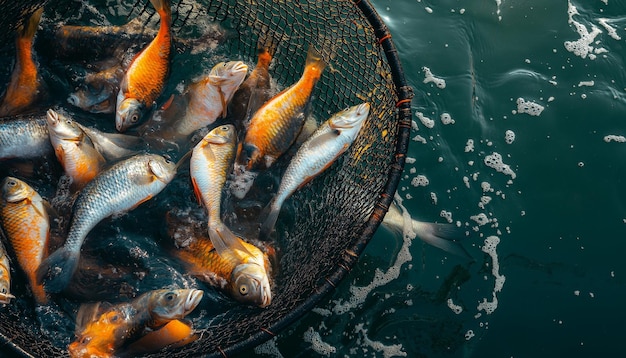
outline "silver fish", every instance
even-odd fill
[[[261,228],[259,237],[263,240],[267,238],[273,229],[278,217],[281,208],[284,202],[291,194],[328,168],[351,144],[355,139],[369,113],[370,106],[367,102],[349,108],[334,115],[320,126],[302,145],[290,162],[282,178],[278,191],[269,205],[269,213]]]
[[[15,158],[24,158],[22,159],[37,158],[52,153],[52,147],[50,143],[48,129],[45,117],[39,117],[31,118],[24,117],[20,118],[0,120],[0,160]]]
[[[1,241],[0,242],[0,304],[6,304],[10,303],[10,300],[16,298],[10,293],[11,279],[9,262],[6,250]]]
[[[103,171],[85,186],[78,196],[73,207],[73,217],[65,244],[51,255],[43,262],[38,271],[38,280],[44,282],[47,292],[58,292],[64,289],[69,282],[77,267],[81,247],[86,236],[100,221],[112,215],[123,213],[134,208],[158,194],[174,178],[177,168],[175,164],[166,160],[161,156],[153,154],[143,154],[118,162],[107,170]]]

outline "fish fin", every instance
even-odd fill
[[[428,223],[412,219],[412,227],[417,237],[430,245],[441,249],[449,253],[468,259],[473,260],[473,258],[461,244],[456,241],[465,237],[465,230],[452,224]]]
[[[138,207],[142,204],[152,199],[153,195],[150,194],[144,198],[138,201],[130,210],[133,210]],[[157,177],[152,176],[153,180]]]
[[[223,111],[222,110],[221,118],[226,118],[227,114],[228,105],[226,97],[220,86],[217,87],[220,97],[220,99]]]
[[[251,120],[253,116],[257,111],[267,100],[270,96],[268,94],[269,90],[261,88],[252,88],[250,94],[247,105],[245,118],[243,120],[244,126],[247,131]]]
[[[172,104],[174,100],[175,96],[175,94],[172,94],[168,99],[161,107],[160,109],[164,111],[166,111]]]
[[[305,68],[315,68],[321,77],[321,74],[324,70],[327,65],[323,59],[320,53],[312,46],[310,46],[308,51],[307,56],[305,63]]]
[[[33,38],[37,30],[43,11],[43,6],[34,12],[29,18],[26,23],[22,28],[20,34],[20,38]]]
[[[92,322],[96,320],[99,314],[101,302],[96,302],[94,303],[85,303],[80,306],[76,315],[75,333],[77,336],[81,334],[88,325]]]
[[[89,138],[98,152],[108,161],[115,161],[132,155],[138,153],[138,150],[134,150],[129,148],[136,148],[144,143],[143,139],[139,137],[117,133],[111,133],[101,132],[77,123],[79,127]]]
[[[269,206],[269,212],[266,218],[260,228],[259,236],[259,240],[264,241],[268,241],[277,221],[281,208],[282,207],[274,205],[274,201],[272,201]]]
[[[78,262],[80,254],[79,250],[75,253],[65,247],[61,247],[42,262],[37,271],[37,280],[39,283],[43,283],[46,291],[52,293],[57,293],[63,290],[69,283],[78,266]]]
[[[223,224],[208,228],[209,237],[214,247],[218,254],[223,257],[225,255],[229,252],[233,254],[243,262],[244,262],[246,256],[254,256],[243,244],[241,239],[236,236],[231,230]]]
[[[191,177],[192,182],[193,190],[196,198],[201,205],[204,205],[204,203],[202,199],[202,195],[200,189],[199,189],[197,184],[195,178]]]
[[[322,146],[325,142],[334,140],[339,137],[341,133],[340,132],[339,130],[330,130],[330,131],[310,139],[308,142],[308,146],[311,148],[316,148]]]

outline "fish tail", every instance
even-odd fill
[[[321,54],[312,46],[310,46],[307,55],[305,66],[306,69],[315,73],[317,78],[321,77],[321,75],[327,65],[323,59]]]
[[[209,238],[214,247],[219,255],[223,257],[227,252],[234,253],[243,263],[246,256],[254,256],[242,243],[242,240],[235,235],[231,230],[222,223],[217,224],[219,225],[209,226],[208,230]]]
[[[33,282],[32,286],[31,284],[31,289],[36,302],[40,305],[44,305],[48,303],[48,298],[46,293],[44,289],[44,286]]]
[[[269,241],[270,234],[271,234],[277,221],[280,211],[281,206],[277,206],[272,203],[270,207],[266,218],[260,228],[259,236],[259,240],[264,241]]]
[[[20,37],[24,39],[32,39],[34,36],[37,30],[41,17],[43,10],[43,6],[33,13],[27,21],[22,27],[20,33]]]
[[[46,292],[57,293],[63,290],[69,283],[78,266],[79,255],[80,251],[75,252],[65,247],[61,247],[42,262],[37,271],[37,281],[44,284]]]
[[[464,229],[451,224],[429,223],[419,221],[412,219],[412,225],[417,237],[418,237],[423,241],[433,246],[441,249],[449,253],[468,259],[474,259],[467,251],[457,240],[461,239],[466,236]]]
[[[169,25],[171,24],[172,14],[170,0],[150,0],[150,1],[160,16],[162,21],[164,21]]]

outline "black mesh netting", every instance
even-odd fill
[[[237,305],[211,319],[206,326],[194,327],[201,332],[201,338],[187,346],[153,356],[184,357],[199,354],[211,356],[232,355],[269,339],[307,312],[327,293],[335,287],[354,263],[377,228],[393,196],[401,174],[409,138],[411,89],[406,86],[394,46],[385,26],[367,1],[251,1],[172,0],[174,35],[187,30],[197,21],[217,23],[229,31],[229,35],[219,46],[233,58],[255,63],[258,44],[275,47],[271,76],[280,84],[289,85],[299,78],[309,45],[316,46],[330,65],[316,86],[313,110],[316,118],[325,119],[331,114],[365,100],[371,104],[370,116],[360,135],[343,157],[326,172],[292,196],[288,202],[293,214],[280,219],[287,236],[280,239],[281,254],[272,303],[267,309],[253,309]],[[39,324],[31,305],[17,304],[0,308],[0,337],[4,344],[37,357],[66,356],[67,352],[38,331]],[[5,57],[11,53],[14,25],[19,24],[37,1],[1,1],[0,24]],[[86,11],[85,1],[51,1],[45,5],[43,25],[61,19],[80,18],[80,12]],[[157,21],[149,1],[121,0],[119,6],[128,8],[127,19],[143,16],[146,24]],[[95,0],[90,6],[98,7]]]

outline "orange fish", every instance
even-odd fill
[[[32,49],[33,39],[36,31],[44,8],[40,8],[31,15],[26,24],[19,31],[16,41],[16,45],[17,59],[12,73],[11,80],[6,90],[4,97],[0,106],[0,117],[4,117],[12,115],[18,114],[28,109],[39,99],[42,88],[42,84],[35,61],[34,62]]]
[[[47,297],[43,287],[36,279],[36,272],[41,262],[47,255],[47,250],[49,234],[49,217],[46,210],[44,201],[38,193],[26,183],[16,178],[6,177],[2,183],[2,197],[0,213],[0,220],[21,268],[26,274],[36,301],[40,304],[47,304]]]
[[[124,350],[122,355],[125,357],[135,356],[142,354],[158,351],[166,347],[170,347],[174,348],[183,346],[196,340],[200,337],[193,331],[192,325],[178,320],[171,321],[161,328],[155,331],[151,331],[130,345]]]
[[[134,58],[123,78],[117,98],[116,109],[116,127],[118,131],[123,132],[129,128],[138,125],[141,118],[146,110],[150,109],[163,90],[169,72],[171,45],[171,20],[172,22],[170,0],[150,0],[160,16],[160,28],[154,40]]]
[[[104,303],[88,304],[81,306],[76,316],[76,333],[77,339],[70,344],[68,348],[71,357],[102,357],[113,357],[118,355],[125,345],[135,342],[148,332],[160,329],[172,321],[182,319],[196,308],[203,296],[203,291],[195,289],[162,289],[148,292],[129,302],[112,305]],[[170,332],[174,336],[179,333]],[[162,332],[167,336],[169,332]]]
[[[290,87],[279,93],[261,107],[251,118],[248,130],[245,136],[240,163],[245,165],[245,170],[252,171],[267,168],[291,146],[303,127],[306,116],[306,111],[314,86],[320,78],[326,65],[319,53],[311,47],[308,53],[304,70],[300,80]]]

